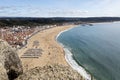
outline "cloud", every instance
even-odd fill
[[[48,12],[54,14],[54,13],[57,14],[55,13],[67,14],[76,14],[87,13],[88,11],[75,10],[55,10]]]
[[[81,17],[88,16],[117,16],[119,15],[120,17],[120,10],[119,12],[120,4],[119,6],[120,2],[119,0],[100,0],[102,1],[98,0],[61,0],[62,1],[67,5],[61,5],[61,3],[59,1],[59,0],[55,0],[58,1],[58,2],[56,2],[57,5],[45,3],[42,5],[35,5],[29,4],[21,6],[16,5],[12,6],[13,5],[5,6],[0,6],[0,16],[24,16],[35,17],[33,16],[38,17],[49,17],[53,16],[52,17],[56,16],[61,17],[68,16],[72,17],[76,16],[80,17],[83,16]],[[51,5],[55,5],[53,7],[49,6]],[[48,6],[44,6],[44,4],[46,5],[50,5]],[[74,2],[74,3],[71,2],[75,1]],[[60,3],[59,5],[58,3],[59,3]]]
[[[88,11],[84,10],[79,10],[75,9],[77,10],[73,9],[75,10],[71,9],[48,9],[43,11],[45,12],[42,14],[46,13],[46,15],[51,16],[65,17],[68,17],[77,16],[75,17],[80,16],[84,14],[88,13]]]
[[[12,7],[8,6],[0,6],[0,10],[10,9]]]

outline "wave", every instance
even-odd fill
[[[56,41],[62,46],[65,52],[65,58],[68,63],[74,70],[76,70],[79,74],[81,74],[81,76],[83,76],[85,78],[85,80],[91,80],[91,75],[87,73],[87,71],[84,68],[78,65],[77,62],[73,59],[72,54],[68,48],[65,47],[62,43],[59,42],[59,41],[57,41],[57,38],[63,33],[73,28],[75,28],[75,27],[69,28],[69,29],[62,31],[56,37]],[[76,26],[77,27],[77,26]]]

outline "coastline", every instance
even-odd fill
[[[72,54],[69,49],[67,48],[61,43],[59,41],[57,41],[57,39],[63,33],[72,29],[76,27],[73,27],[60,32],[60,33],[57,35],[56,40],[57,42],[63,47],[65,54],[65,58],[67,62],[72,67],[72,69],[76,70],[78,73],[85,78],[85,80],[91,80],[91,75],[82,66],[78,65],[78,63],[73,59]],[[77,26],[76,26],[77,27]]]
[[[74,65],[80,66],[76,63],[77,64],[71,64],[70,62],[72,61],[67,59],[69,59],[68,56],[70,56],[66,54],[66,51],[63,45],[61,46],[59,42],[58,43],[57,39],[61,33],[62,33],[71,29],[75,27],[75,25],[68,25],[66,26],[60,26],[44,30],[37,33],[32,36],[28,39],[26,47],[24,47],[18,50],[18,54],[22,62],[24,71],[26,71],[38,66],[40,66],[41,67],[49,64],[50,65],[54,64],[58,64],[66,66],[70,66],[71,67],[79,73],[86,79],[84,80],[91,80],[89,76],[88,78],[88,74],[85,74],[88,72],[84,71],[84,69],[80,67],[81,68],[79,71],[79,67],[75,67]],[[21,58],[22,55],[29,49],[33,48],[33,43],[36,39],[37,40],[41,43],[40,44],[38,47],[39,48],[43,50],[43,51],[42,55],[38,58]],[[74,59],[73,61],[75,62]],[[81,73],[82,71],[82,75]]]

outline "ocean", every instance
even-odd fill
[[[61,32],[57,38],[57,40],[64,48],[66,55],[65,57],[68,63],[76,70],[89,79],[89,75],[87,75],[88,73],[97,80],[119,80],[120,78],[120,22],[115,22],[113,23],[94,23],[93,26],[85,25],[78,25],[78,26],[68,30]]]

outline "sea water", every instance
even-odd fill
[[[57,41],[63,45],[64,45],[64,49],[70,50],[66,52],[66,58],[67,56],[68,58],[71,54],[67,54],[67,52],[68,52],[72,53],[72,57],[73,58],[68,59],[70,63],[71,62],[74,62],[71,60],[73,60],[78,63],[77,64],[81,66],[97,80],[119,80],[120,78],[120,22],[116,22],[118,23],[103,23],[93,24],[93,26],[86,25],[84,26],[80,25],[67,31],[63,32],[58,36]],[[76,64],[70,64],[75,68]],[[77,70],[79,70],[80,69],[75,69]],[[76,68],[78,68],[77,66]]]

